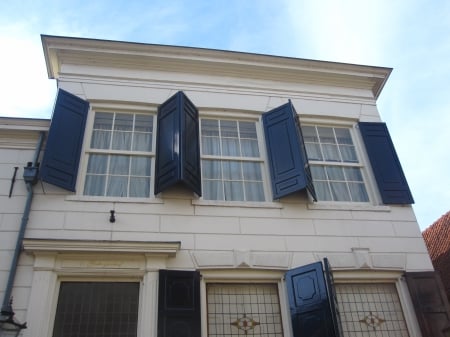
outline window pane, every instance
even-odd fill
[[[128,156],[111,156],[110,163],[110,172],[111,174],[115,174],[128,175],[129,171],[129,165],[130,157]]]
[[[350,167],[344,169],[345,173],[345,175],[348,181],[355,181],[362,182],[363,180],[362,173],[361,175],[361,170],[358,168],[350,168]]]
[[[114,150],[131,150],[131,141],[132,133],[130,132],[121,132],[115,131],[113,134],[112,147],[110,147]]]
[[[236,138],[223,138],[222,141],[222,155],[225,156],[240,156],[239,145],[239,140]]]
[[[109,149],[110,145],[112,132],[108,131],[94,130],[91,139],[91,148],[98,149]]]
[[[147,157],[136,156],[132,156],[131,159],[131,170],[130,174],[132,175],[139,176],[150,176],[151,174],[151,158]]]
[[[308,160],[323,160],[322,153],[321,155],[320,145],[315,143],[305,143],[306,150],[307,152]]]
[[[342,167],[327,167],[326,170],[329,180],[336,180],[345,181],[344,172]]]
[[[261,166],[259,163],[251,162],[243,162],[242,165],[243,172],[244,176],[244,180],[256,180],[261,181],[262,179],[261,170]]]
[[[127,131],[132,131],[133,129],[133,115],[131,114],[116,114],[116,117],[114,123],[114,130]]]
[[[342,161],[345,162],[358,162],[357,155],[356,157],[356,152],[354,146],[350,146],[343,145],[339,146],[339,147],[342,157]]]
[[[216,137],[202,137],[202,154],[207,155],[215,155],[220,156],[220,138]]]
[[[84,192],[85,195],[98,196],[103,196],[105,192],[105,188],[106,176],[100,175],[89,175],[89,173],[86,177],[85,181]]]
[[[219,135],[219,127],[218,120],[202,119],[201,122],[201,132],[203,136],[211,136],[218,137]]]
[[[204,180],[202,184],[203,188],[203,198],[206,200],[224,200],[223,188],[222,181],[218,180]]]
[[[333,197],[333,200],[338,201],[351,201],[351,200],[348,189],[347,188],[347,184],[344,182],[330,182],[330,185]]]
[[[305,142],[313,142],[318,143],[319,141],[316,131],[315,127],[311,126],[304,126],[302,127],[302,131],[303,137]]]
[[[368,202],[369,200],[365,186],[363,183],[356,183],[350,182],[348,184],[352,200],[352,201],[357,202]]]
[[[314,186],[318,199],[322,201],[331,201],[333,200],[329,186],[327,182],[321,181],[314,181]]]
[[[311,169],[311,173],[314,181],[315,180],[327,180],[327,176],[325,171],[325,167],[323,166],[316,166],[314,165],[310,167]]]
[[[242,183],[242,181],[238,182],[231,181],[233,182],[225,181],[224,184],[225,200],[230,201],[244,201],[243,181]]]
[[[237,123],[236,121],[220,121],[221,137],[229,137],[238,138]]]
[[[150,178],[142,177],[131,177],[130,180],[130,191],[129,196],[132,197],[149,197],[150,191]]]
[[[135,133],[133,139],[133,146],[132,150],[135,151],[140,151],[151,152],[152,150],[152,134],[150,133]]]
[[[88,166],[87,169],[87,173],[101,174],[105,174],[107,170],[107,164],[108,156],[106,155],[98,155],[92,154],[94,155],[89,156]]]
[[[338,148],[336,145],[324,144],[323,143],[322,148],[325,162],[326,161],[341,161],[340,158],[338,150]]]
[[[110,176],[108,180],[107,192],[107,196],[127,197],[128,195],[128,177],[118,176]]]
[[[97,112],[95,115],[94,124],[93,128],[96,129],[108,130],[112,130],[112,125],[114,113],[107,113]]]
[[[251,122],[239,122],[240,137],[243,138],[257,139],[257,136],[255,123]]]
[[[344,144],[353,145],[353,144],[349,129],[343,128],[334,128],[338,144]]]
[[[149,115],[136,114],[135,119],[135,126],[134,130],[138,132],[141,132],[152,133],[153,129],[153,116]]]
[[[221,161],[203,160],[202,163],[202,174],[203,178],[208,179],[221,179],[222,176],[221,171]]]
[[[258,157],[260,156],[259,151],[258,144],[257,140],[254,140],[244,139],[242,140],[241,141],[241,146],[242,156],[247,157]]]
[[[249,201],[264,201],[264,192],[262,184],[262,182],[246,182],[244,183],[245,187],[246,200]]]
[[[334,134],[333,129],[334,128],[324,127],[318,127],[317,129],[319,134],[320,142],[323,143],[327,143],[334,144],[336,143]]]
[[[223,161],[222,164],[223,174],[223,178],[227,180],[242,180],[241,164],[237,161]]]

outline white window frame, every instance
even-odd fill
[[[262,122],[259,115],[248,113],[231,113],[227,114],[215,112],[202,112],[199,117],[199,131],[201,160],[205,159],[242,161],[256,162],[260,164],[263,191],[264,195],[264,201],[258,201],[210,200],[201,198],[193,204],[206,205],[218,205],[248,207],[261,207],[274,206],[271,197],[270,182],[267,164],[266,150],[262,128]],[[259,154],[259,158],[247,157],[228,157],[209,155],[203,155],[201,126],[204,119],[251,122],[255,124]],[[203,172],[202,174],[202,189],[203,187]]]
[[[91,107],[86,124],[82,152],[79,169],[79,174],[77,184],[77,194],[66,196],[66,200],[95,201],[104,201],[133,202],[160,202],[162,201],[154,196],[155,167],[157,127],[157,106],[144,106],[109,103],[101,103],[97,104],[93,103]],[[89,159],[89,155],[94,153],[103,154],[146,155],[151,158],[151,169],[149,197],[130,197],[108,196],[93,196],[84,194],[84,189],[87,175],[87,171]],[[90,147],[95,117],[96,112],[135,114],[144,114],[153,116],[152,147],[152,151],[144,153],[139,151],[127,151],[105,150],[91,149]]]
[[[312,126],[334,128],[345,128],[349,130],[353,143],[358,161],[358,163],[350,164],[339,162],[330,162],[309,160],[310,165],[341,166],[359,167],[361,173],[368,198],[368,202],[338,201],[332,201],[318,200],[313,204],[308,205],[309,208],[314,209],[328,208],[361,209],[374,209],[373,206],[377,205],[381,205],[381,199],[375,184],[375,179],[372,173],[369,163],[359,131],[357,127],[357,121],[342,119],[337,119],[307,118],[301,118],[301,126]],[[389,206],[379,206],[380,210],[389,210]]]

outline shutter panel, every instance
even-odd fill
[[[157,119],[156,163],[155,182],[155,195],[170,187],[179,183],[183,184],[199,195],[201,195],[201,175],[200,162],[199,139],[198,111],[189,99],[180,91],[170,98],[159,107]]]
[[[286,273],[286,280],[293,332],[294,337],[306,336],[327,337],[337,337],[334,331],[332,313],[330,309],[329,301],[321,261],[291,270]]]
[[[263,114],[262,118],[264,126],[266,145],[269,161],[272,183],[273,199],[277,199],[297,191],[307,188],[316,200],[308,164],[306,153],[296,112],[291,102],[289,102],[281,106]]]
[[[338,309],[337,298],[334,286],[334,280],[332,272],[331,267],[327,258],[324,258],[325,276],[326,283],[331,313],[331,318],[333,323],[333,327],[336,337],[340,337],[343,336],[342,329],[340,314]]]
[[[196,271],[178,271],[160,270],[159,275],[158,323],[158,337],[201,337],[201,332],[200,295],[200,274]]]
[[[445,294],[441,280],[436,272],[411,272],[405,274],[406,281],[408,286],[416,314],[423,337],[445,337],[442,330],[450,325],[450,307]]]
[[[414,201],[402,169],[392,141],[385,123],[360,122],[359,126],[361,133],[377,184],[384,204],[412,204]]]
[[[89,106],[88,102],[66,91],[59,89],[55,104],[44,155],[40,168],[40,176],[42,180],[70,191],[75,191],[75,186],[77,178],[79,164]]]

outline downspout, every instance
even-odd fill
[[[41,130],[39,137],[34,156],[33,161],[28,163],[24,170],[24,181],[25,181],[28,193],[19,231],[15,249],[8,278],[1,310],[2,313],[11,313],[13,314],[11,302],[12,302],[11,295],[18,264],[18,260],[20,256],[22,249],[23,240],[30,213],[33,196],[33,185],[38,181],[38,161],[43,141],[45,136],[45,132]]]

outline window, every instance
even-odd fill
[[[152,164],[154,154],[153,145],[153,137],[154,129],[153,116],[148,114],[128,113],[96,112],[94,122],[88,154],[89,156],[84,188],[84,194],[94,196],[135,197],[150,197]]]
[[[121,283],[111,282],[61,282],[53,332],[53,337],[68,337],[72,336],[83,337],[87,336],[106,337],[118,336],[123,337],[137,337],[138,306],[139,290],[139,283],[133,282],[125,282]]]
[[[265,201],[262,167],[263,162],[258,142],[256,122],[245,121],[201,119],[201,142],[203,199],[208,200],[245,201]]]
[[[208,336],[212,337],[245,335],[260,336],[282,337],[283,333],[278,292],[276,284],[220,284],[208,283],[207,288],[208,326]]]
[[[356,148],[349,128],[341,127],[307,126],[302,126],[302,131],[309,162],[314,185],[318,200],[323,201],[364,202],[370,201],[368,195],[364,181],[362,171],[362,166],[359,161]]]

